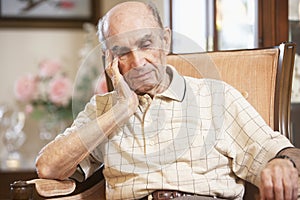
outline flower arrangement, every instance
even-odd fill
[[[65,73],[61,71],[62,67],[61,63],[56,60],[46,59],[39,63],[39,69],[37,74],[27,74],[23,76],[16,80],[14,90],[15,95],[17,99],[21,102],[25,104],[25,112],[32,115],[32,117],[36,119],[40,119],[47,115],[55,115],[56,120],[68,120],[72,119],[72,107],[71,103],[72,91],[72,84],[71,80],[67,77]]]

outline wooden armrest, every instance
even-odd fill
[[[105,181],[104,179],[94,185],[90,188],[86,190],[79,192],[78,193],[74,192],[76,186],[75,181],[71,180],[60,181],[43,179],[36,179],[26,182],[29,183],[34,183],[35,187],[35,191],[33,194],[34,199],[41,200],[41,199],[62,200],[86,200],[105,199]]]
[[[78,182],[72,179],[61,181],[57,180],[45,179],[34,179],[27,181],[16,181],[12,184],[14,188],[12,193],[17,197],[24,197],[31,196],[38,200],[43,199],[70,199],[74,200],[79,199],[105,199],[105,182],[104,177],[102,173],[103,167],[101,167],[89,178],[82,182]]]
[[[57,181],[59,180],[43,179],[32,179],[34,180],[26,181],[27,184],[35,184],[35,188],[38,194],[44,197],[49,197],[65,195],[71,194],[75,189],[76,188],[76,184],[74,180],[63,180]]]
[[[12,184],[11,185],[12,195],[13,199],[32,199],[33,195],[35,199],[41,199],[36,197],[36,196],[46,198],[55,196],[59,196],[71,194],[75,189],[76,188],[76,184],[74,180],[63,180],[39,179],[31,179],[33,180],[25,181],[16,181]]]

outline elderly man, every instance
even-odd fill
[[[170,48],[171,33],[168,28],[164,28],[154,5],[137,2],[126,2],[113,7],[99,23],[99,35],[106,57],[107,71],[113,82],[116,91],[107,94],[94,96],[78,116],[71,127],[42,149],[36,163],[38,175],[42,178],[65,179],[71,176],[79,166],[86,179],[104,162],[104,174],[106,181],[106,199],[138,199],[157,198],[158,191],[166,199],[183,196],[192,196],[196,199],[209,198],[242,199],[244,191],[244,179],[260,187],[261,199],[296,199],[298,187],[298,172],[296,165],[300,166],[297,156],[299,152],[284,136],[272,130],[249,104],[234,88],[221,81],[180,76],[172,66],[166,65],[166,56]]]

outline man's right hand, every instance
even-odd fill
[[[106,68],[107,73],[111,79],[118,96],[117,102],[118,106],[125,106],[128,110],[127,115],[128,113],[128,118],[129,117],[136,111],[139,101],[136,93],[130,89],[130,88],[123,77],[123,76],[120,72],[118,65],[118,59],[116,58],[112,59],[111,54],[107,52],[106,53],[106,62],[108,65]]]

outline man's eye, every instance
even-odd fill
[[[151,41],[147,41],[143,43],[140,48],[142,49],[146,49],[150,48],[152,44]]]
[[[118,56],[116,57],[121,57],[127,54],[124,52],[120,52],[116,54]]]
[[[128,51],[117,51],[119,52],[115,52],[115,54],[117,57],[121,57],[124,56],[130,52]]]

